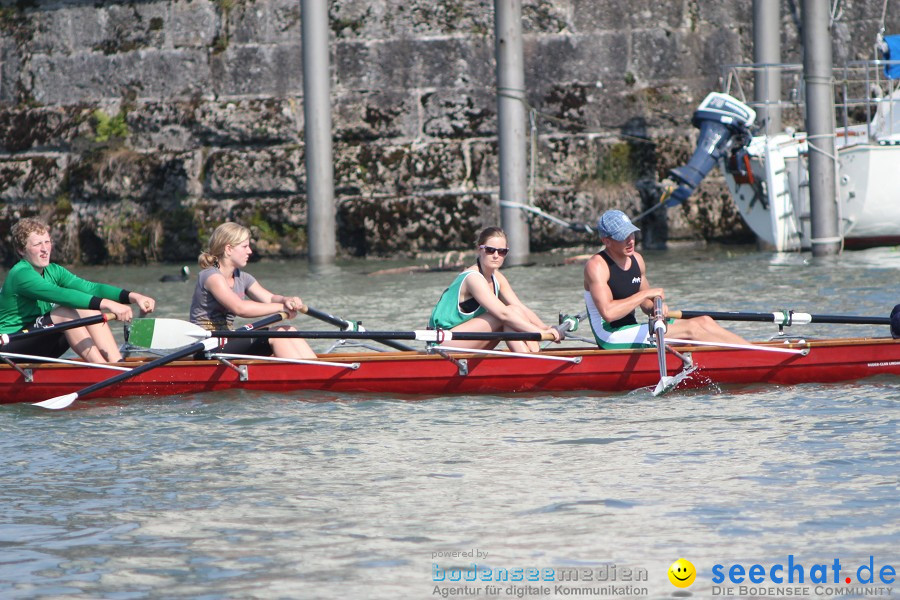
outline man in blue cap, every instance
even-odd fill
[[[607,210],[598,221],[598,231],[605,248],[587,261],[584,273],[584,296],[591,326],[599,346],[606,349],[646,347],[652,345],[652,332],[647,321],[638,324],[634,309],[639,308],[647,315],[652,314],[654,297],[665,297],[663,288],[651,288],[647,280],[644,259],[635,249],[635,234],[641,230],[620,210]],[[666,335],[678,339],[745,344],[749,343],[743,338],[721,327],[711,317],[703,316],[691,319],[670,320]],[[663,304],[663,312],[667,313],[668,307]]]

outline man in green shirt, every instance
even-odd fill
[[[79,278],[60,265],[49,262],[52,245],[48,226],[38,219],[23,218],[12,227],[12,236],[15,249],[22,258],[12,267],[0,290],[0,333],[13,333],[28,329],[44,328],[72,320],[91,316],[105,310],[114,314],[117,319],[127,322],[134,317],[130,303],[136,303],[144,314],[151,312],[156,308],[154,299],[139,293]],[[12,342],[3,347],[2,351],[57,358],[70,347],[86,361],[98,363],[119,362],[122,358],[112,332],[106,322]]]

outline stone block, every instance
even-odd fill
[[[92,109],[82,106],[58,106],[15,109],[9,107],[0,109],[0,151],[10,153],[34,151],[69,151],[76,139],[91,135],[92,131],[89,122]]]
[[[615,0],[571,0],[573,31],[579,34],[592,34],[603,31],[632,29],[636,30],[661,27],[675,28],[681,25],[685,16],[685,3],[662,0],[637,0],[626,2]]]
[[[27,74],[31,81],[31,94],[38,103],[63,105],[105,99],[116,99],[132,94],[140,98],[183,98],[206,91],[206,84],[210,78],[206,54],[195,50],[179,50],[167,51],[145,50],[107,56],[95,53],[82,53],[57,58],[44,55],[32,57]]]
[[[13,203],[20,202],[46,202],[55,203],[58,195],[65,191],[66,170],[69,160],[67,156],[35,156],[0,161],[0,201]]]
[[[424,93],[420,101],[424,115],[421,134],[431,137],[448,139],[493,136],[497,134],[497,97],[494,91],[480,88],[445,90]]]
[[[528,89],[541,93],[546,89],[566,83],[580,83],[591,84],[600,81],[622,81],[627,67],[627,55],[620,50],[628,44],[628,37],[615,31],[594,36],[568,35],[547,36],[527,39],[524,46],[525,60],[525,79]]]
[[[347,42],[338,44],[335,49],[335,71],[338,89],[359,90],[379,90],[419,88],[466,87],[477,85],[488,87],[495,85],[493,47],[482,39],[468,40],[456,38],[423,39],[406,39],[375,42],[368,44]]]
[[[419,197],[402,197],[376,201],[360,198],[346,201],[339,204],[337,216],[339,225],[338,240],[340,245],[356,256],[385,256],[393,254],[469,249],[478,232],[486,222],[495,222],[496,218],[486,218],[486,214],[496,214],[490,196],[475,194],[468,195],[455,195]]]
[[[298,194],[305,191],[305,180],[304,151],[298,147],[271,147],[262,149],[222,149],[211,152],[206,158],[204,166],[204,195],[214,198],[233,197],[248,197],[285,196]]]
[[[281,44],[296,45],[301,43],[301,2],[296,0],[269,0],[262,2],[235,3],[228,15],[229,29],[232,33],[229,41],[239,44]]]
[[[219,96],[284,96],[302,94],[303,83],[302,76],[302,60],[301,47],[297,44],[260,46],[232,44],[223,52],[210,56],[210,77],[208,81],[213,92]]]
[[[338,144],[335,148],[335,176],[336,188],[344,194],[377,195],[405,195],[413,191],[421,191],[456,189],[466,180],[469,169],[463,146],[458,143],[436,142],[425,144],[382,145],[366,144]]]
[[[216,2],[205,0],[188,0],[170,2],[170,14],[164,25],[164,30],[169,44],[175,48],[205,48],[211,46],[215,41],[220,22],[220,18],[216,8]]]
[[[181,199],[195,195],[199,191],[196,182],[200,172],[199,157],[194,153],[173,154],[155,153],[140,153],[120,146],[111,145],[94,149],[73,159],[67,172],[69,196],[73,202],[98,202],[113,203],[125,200],[154,207],[167,203],[174,199]]]
[[[335,138],[349,142],[380,139],[413,138],[419,135],[419,103],[413,92],[402,90],[386,90],[360,91],[352,90],[336,96],[332,113],[332,119]]]

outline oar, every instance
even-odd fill
[[[198,327],[199,331],[192,330],[187,334],[195,338],[215,337],[222,338],[292,338],[315,339],[366,339],[382,341],[389,340],[411,340],[435,343],[441,343],[453,340],[542,341],[556,339],[551,332],[455,332],[448,330],[377,331],[345,331],[341,332],[321,331],[227,331],[207,331]]]
[[[676,386],[679,380],[675,377],[671,377],[667,375],[666,362],[666,350],[665,341],[666,319],[663,313],[663,305],[661,296],[654,299],[654,311],[651,320],[657,343],[657,350],[660,375],[660,380],[653,391],[653,395],[657,396]]]
[[[340,328],[345,331],[365,331],[361,324],[338,317],[305,305],[300,311],[307,315]],[[387,339],[383,340],[377,340],[385,345],[400,351],[411,351],[416,350],[409,346]]]
[[[162,349],[171,349],[195,342],[198,336],[189,337],[189,335],[207,331],[194,324],[179,319],[154,318],[152,319],[136,319],[132,322],[127,341],[134,346],[143,348]],[[350,332],[366,331],[362,326],[318,310],[313,308],[304,306],[303,313]],[[386,345],[401,351],[411,351],[415,349],[403,344],[387,339],[380,341]],[[349,337],[345,334],[328,339],[344,339]]]
[[[172,353],[100,382],[93,384],[75,392],[36,403],[33,405],[55,410],[65,408],[70,405],[76,400],[87,395],[154,369],[158,367],[201,351],[208,351],[218,347],[220,339],[216,338],[209,338],[180,349]],[[287,315],[284,313],[278,313],[264,318],[254,323],[245,326],[245,330],[257,329],[282,320]]]
[[[781,326],[801,325],[813,323],[890,325],[890,318],[884,317],[841,315],[819,315],[800,312],[795,312],[791,310],[783,310],[769,313],[759,312],[728,312],[706,311],[669,311],[668,316],[672,318],[687,319],[702,316],[708,316],[716,320],[766,322],[775,323]]]
[[[69,321],[42,328],[34,329],[11,334],[0,334],[0,346],[6,345],[13,341],[35,337],[74,328],[92,325],[98,323],[107,322],[110,318],[115,319],[115,315],[102,313],[97,315]]]

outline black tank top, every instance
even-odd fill
[[[632,257],[630,269],[624,270],[618,266],[612,258],[603,251],[598,254],[607,262],[610,275],[608,282],[614,300],[624,299],[637,293],[640,289],[642,278],[640,268],[636,259]],[[617,328],[638,323],[633,312],[620,319],[610,323],[610,327]]]

